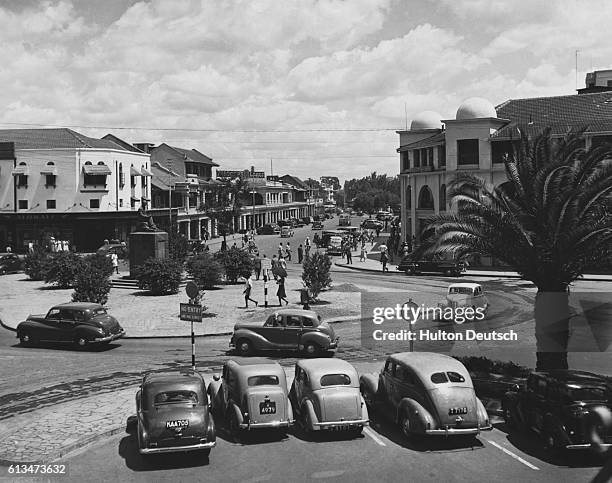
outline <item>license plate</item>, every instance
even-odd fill
[[[259,404],[260,414],[276,414],[276,403],[271,401],[265,400],[267,401],[264,401]]]
[[[466,407],[461,407],[459,408],[450,408],[449,411],[449,415],[456,415],[467,414],[468,412],[468,408]]]
[[[189,420],[185,419],[183,420],[176,420],[166,421],[166,428],[169,429],[184,428],[189,426]]]

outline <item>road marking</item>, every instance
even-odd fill
[[[519,456],[491,440],[485,439],[485,440],[505,453],[530,468],[534,470],[539,470],[539,468],[530,463]]]
[[[365,427],[364,429],[364,433],[371,437],[378,445],[382,446],[386,446],[386,445],[369,427]]]

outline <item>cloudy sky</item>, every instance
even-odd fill
[[[592,0],[253,0],[237,1],[189,0],[0,0],[0,106],[0,128],[51,126],[69,126],[87,135],[98,136],[111,132],[130,142],[165,143],[202,150],[225,168],[244,168],[252,165],[269,172],[271,158],[275,174],[291,173],[304,178],[332,174],[342,179],[365,176],[373,171],[396,174],[398,135],[394,132],[422,110],[437,110],[443,119],[452,118],[461,102],[471,96],[485,97],[495,104],[510,98],[573,94],[576,86],[575,56],[578,52],[578,85],[583,87],[585,72],[612,67],[612,43],[608,40],[612,2]]]

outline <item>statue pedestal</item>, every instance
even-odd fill
[[[132,232],[129,236],[129,251],[130,273],[130,278],[136,278],[137,268],[150,258],[164,259],[168,257],[168,233],[161,231],[153,232]]]

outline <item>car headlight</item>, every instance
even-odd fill
[[[104,335],[105,335],[105,330],[102,328],[97,328],[96,330],[99,334]]]

